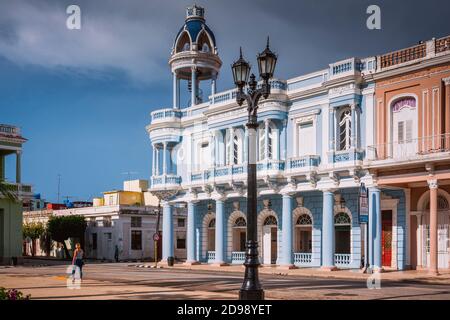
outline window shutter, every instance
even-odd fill
[[[406,123],[406,140],[407,142],[411,142],[413,138],[412,134],[412,130],[413,122],[412,120],[407,120]]]
[[[399,122],[398,123],[398,143],[400,144],[404,142],[404,123],[405,122],[401,121]]]

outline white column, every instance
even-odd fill
[[[214,167],[215,165],[216,160],[215,157],[215,131],[212,131],[209,139],[209,143],[211,159],[211,166]]]
[[[217,73],[213,73],[211,83],[211,88],[212,104],[216,103],[215,102],[215,97],[214,97],[216,93],[216,87]]]
[[[21,183],[21,156],[22,152],[23,151],[20,150],[16,151],[16,183],[19,184]]]
[[[156,154],[155,163],[155,174],[156,176],[160,175],[159,166],[160,166],[159,155],[160,157],[159,150],[159,149],[155,143],[155,156]]]
[[[167,157],[166,153],[167,149],[167,142],[163,142],[163,175],[166,175],[167,173]]]
[[[179,107],[179,80],[175,72],[173,72],[173,109],[178,109]]]
[[[156,174],[156,149],[155,144],[152,144],[152,175],[155,176]]]
[[[264,151],[265,159],[268,160],[269,152],[268,153],[269,147],[268,149],[269,133],[269,121],[267,118],[265,121],[265,134],[264,138],[265,144],[265,149]]]
[[[197,67],[193,66],[191,69],[191,106],[195,106],[196,104],[197,91],[198,89],[197,77],[196,70],[197,72]]]
[[[228,140],[229,146],[229,150],[226,151],[229,151],[228,158],[228,163],[229,165],[233,165],[234,163],[234,143],[233,139],[234,133],[234,129],[235,128],[231,127],[229,129],[229,142]]]
[[[356,104],[352,104],[351,107],[351,147],[354,148],[356,147]]]
[[[335,150],[335,109],[332,107],[330,107],[329,112],[329,151],[331,152]]]

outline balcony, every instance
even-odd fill
[[[401,164],[405,162],[411,163],[417,161],[417,162],[433,160],[447,159],[450,155],[450,133],[408,140],[401,142],[395,142],[371,146],[367,148],[368,155],[367,156],[368,161],[373,162],[382,161],[387,164]]]
[[[19,127],[17,127],[9,125],[0,124],[0,134],[11,136],[19,136],[21,135],[21,131]]]
[[[8,183],[7,181],[6,185],[8,190],[12,192],[20,197],[32,197],[33,194],[32,187],[31,185],[26,184]]]
[[[151,189],[176,189],[180,187],[181,183],[181,177],[176,175],[172,175],[168,175],[152,176],[151,179]]]
[[[343,60],[329,65],[329,73],[330,75],[329,80],[331,80],[348,76],[352,76],[359,75],[362,67],[360,62],[359,59],[355,58],[348,58],[350,59]]]
[[[320,163],[320,156],[314,155],[308,155],[304,156],[291,158],[288,159],[287,164],[287,174],[293,175],[298,174],[305,174],[311,172],[316,171]]]
[[[235,181],[246,181],[247,177],[247,164],[240,164],[236,165],[233,165],[217,167],[209,169],[195,171],[191,172],[190,179],[190,185],[196,185],[228,183]],[[283,175],[285,168],[285,161],[279,160],[264,160],[257,163],[257,174],[260,176],[274,176]]]
[[[151,122],[152,124],[162,122],[173,122],[177,121],[182,117],[182,113],[180,110],[176,110],[171,108],[165,108],[167,109],[162,109],[151,112]]]

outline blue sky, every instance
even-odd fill
[[[0,2],[0,123],[19,125],[28,141],[24,146],[23,165],[23,181],[34,185],[35,190],[49,200],[56,201],[58,174],[61,174],[61,196],[74,196],[78,200],[86,200],[104,191],[119,188],[128,171],[138,172],[133,178],[149,178],[151,166],[151,147],[145,130],[151,110],[171,106],[171,75],[167,62],[175,35],[184,22],[185,9],[192,1],[176,0],[134,0],[124,1],[102,0],[46,0],[32,1],[19,0]],[[415,44],[419,41],[450,34],[448,20],[450,5],[446,0],[428,0],[425,5],[419,1],[379,1],[353,0],[291,1],[245,0],[196,1],[205,7],[207,23],[215,33],[223,65],[218,84],[219,91],[232,87],[229,66],[237,56],[239,45],[243,45],[244,53],[255,65],[254,57],[264,46],[266,36],[270,34],[272,47],[279,55],[276,77],[287,78],[326,68],[329,63],[353,56],[362,57],[379,54]],[[370,31],[366,28],[366,9],[371,3],[380,5],[382,12],[382,30]],[[82,12],[82,30],[66,30],[66,6],[78,3]],[[6,161],[11,169],[14,165],[14,160],[12,156]],[[13,181],[14,171],[8,170],[7,177]]]

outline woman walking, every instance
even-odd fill
[[[75,281],[75,277],[76,267],[80,268],[79,269],[80,277],[80,281],[82,278],[82,268],[84,263],[83,258],[84,252],[81,248],[81,247],[80,243],[76,243],[75,248],[76,246],[76,248],[73,255],[72,265],[74,266],[72,273],[73,279],[72,281],[74,282]]]

